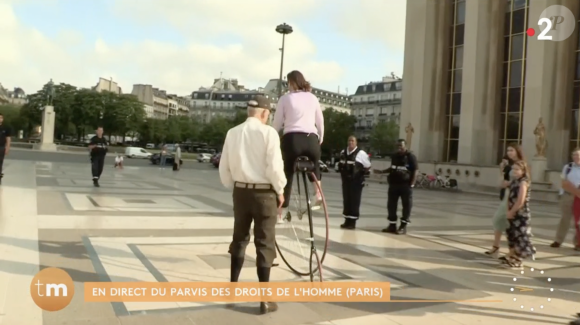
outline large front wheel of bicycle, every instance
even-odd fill
[[[317,180],[313,173],[308,173],[297,172],[296,176],[292,185],[292,191],[288,208],[288,213],[282,217],[282,223],[277,224],[276,233],[276,247],[279,255],[290,270],[299,275],[306,276],[318,271],[319,267],[323,262],[327,252],[329,233],[329,224],[327,207],[324,195],[317,181],[311,182],[308,180]],[[311,208],[311,204],[314,204],[315,194],[318,188],[321,197],[320,208],[314,212]],[[313,243],[318,252],[320,263],[317,263],[311,267],[311,253]]]

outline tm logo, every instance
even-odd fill
[[[36,275],[31,282],[30,289],[30,293],[33,300],[41,309],[48,311],[57,311],[62,309],[69,305],[74,295],[74,282],[67,272],[61,269],[55,268],[46,268],[36,274]]]
[[[45,296],[50,297],[52,296],[57,297],[61,296],[61,292],[64,297],[68,296],[68,292],[67,287],[64,283],[57,284],[51,283],[44,284],[39,281],[41,280],[37,280],[37,283],[35,284],[38,288],[37,289],[37,293],[39,297],[41,297]],[[44,285],[44,289],[40,289],[43,287]]]
[[[559,5],[554,5],[545,9],[541,14],[537,22],[540,32],[537,38],[538,40],[549,41],[563,41],[569,38],[574,32],[576,25],[576,19],[574,15],[567,7]],[[535,36],[535,30],[530,27],[527,31],[528,36]]]

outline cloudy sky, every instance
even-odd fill
[[[225,78],[236,78],[249,88],[263,87],[270,78],[277,78],[279,71],[281,36],[274,31],[276,25],[285,22],[294,27],[294,33],[287,36],[284,73],[294,69],[301,70],[314,86],[325,89],[354,92],[359,84],[379,80],[392,72],[402,75],[406,0],[400,0],[164,0],[0,0],[0,83],[6,88],[22,87],[27,93],[33,93],[51,78],[57,83],[64,82],[80,87],[94,86],[99,77],[112,78],[119,83],[125,92],[130,92],[133,84],[149,84],[180,95],[187,95],[201,86],[207,86],[222,73]]]

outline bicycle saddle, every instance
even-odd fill
[[[308,172],[313,172],[315,168],[315,166],[314,162],[309,159],[309,158],[305,156],[301,156],[296,159],[295,164],[295,170],[299,171]]]

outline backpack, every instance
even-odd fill
[[[565,176],[567,177],[571,171],[572,167],[572,163],[569,163],[567,166],[566,173],[565,171]]]

